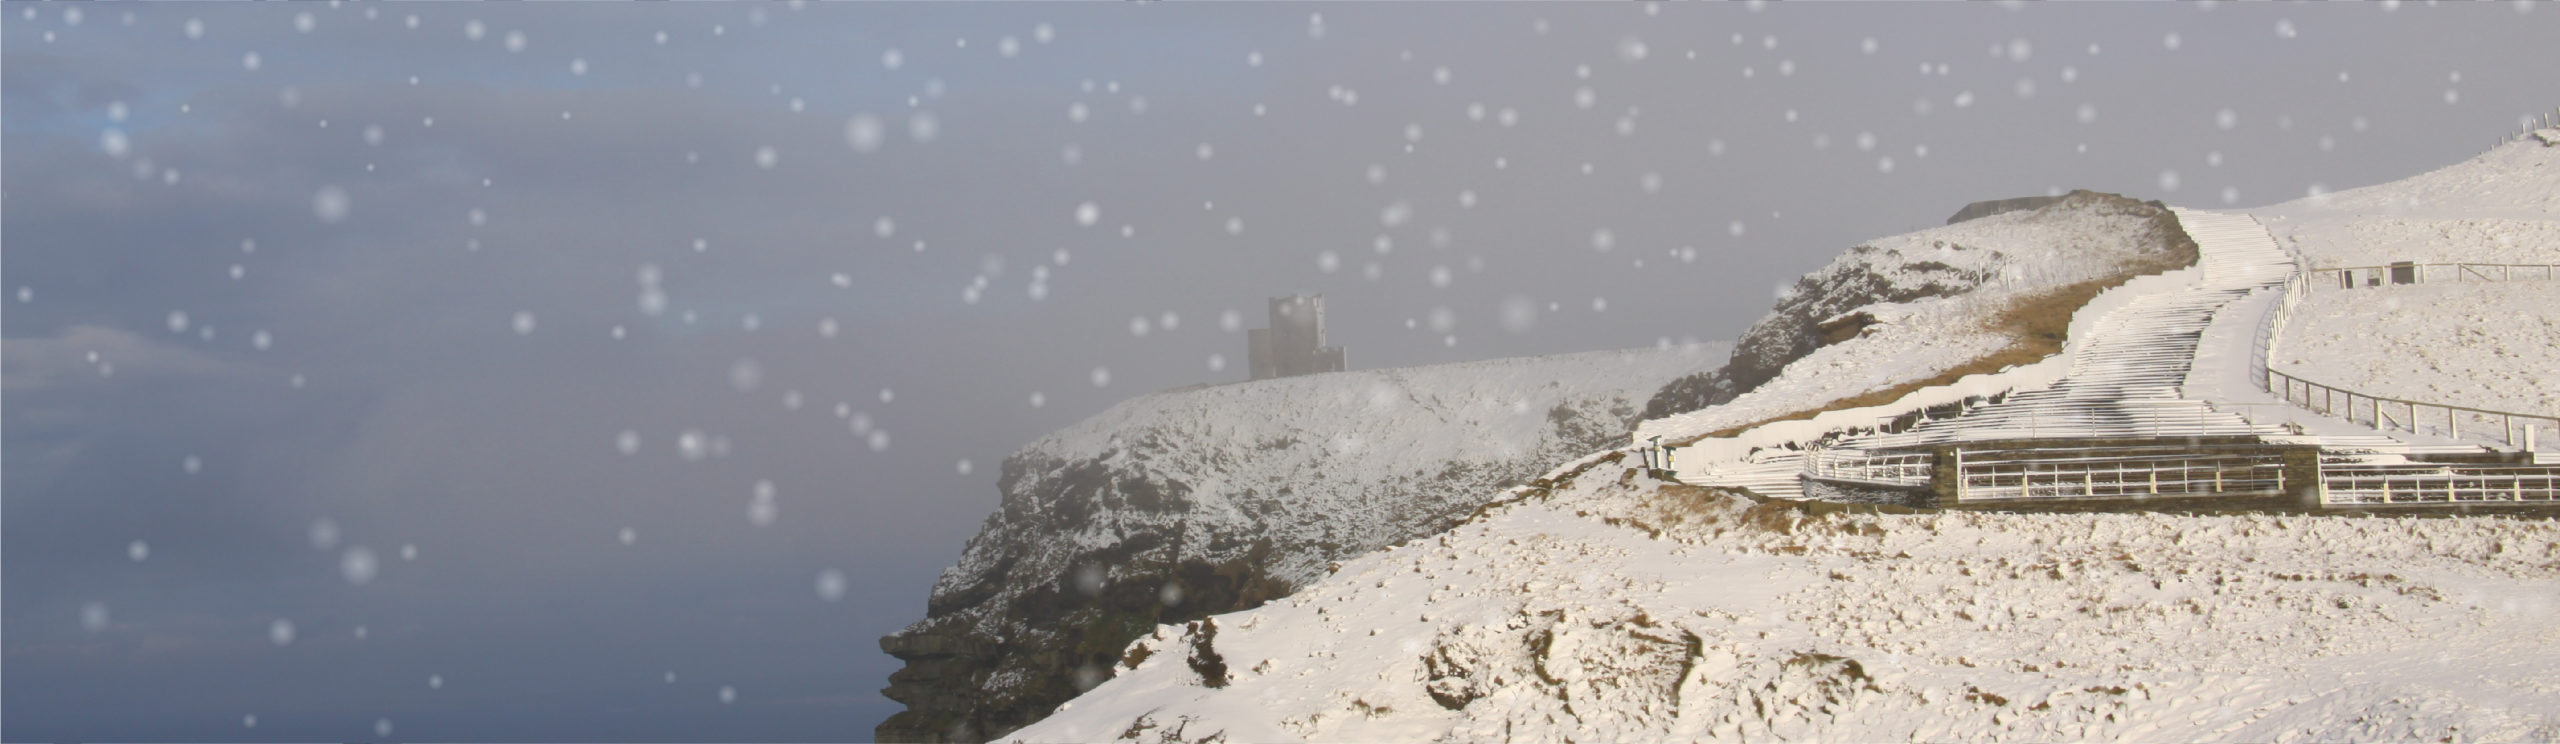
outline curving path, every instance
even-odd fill
[[[2263,378],[2263,339],[2271,305],[2280,302],[2297,265],[2267,230],[2250,215],[2171,208],[2198,246],[2199,260],[2185,285],[2136,297],[2095,321],[2086,340],[2074,339],[2070,371],[2050,388],[2012,393],[2000,402],[1974,406],[1955,417],[1925,420],[1904,431],[1853,436],[1833,444],[1828,451],[1851,458],[1881,450],[1908,450],[1955,442],[2040,439],[2254,437],[2273,442],[2317,445],[2331,452],[2405,453],[2480,449],[2448,442],[2416,442],[2343,422],[2295,416],[2291,406],[2256,385]],[[1701,483],[1745,487],[1767,496],[1801,498],[1806,452],[1766,449],[1747,462],[1723,465]]]
[[[1905,432],[1867,436],[1842,442],[1841,447],[1868,449],[1920,447],[1947,442],[2014,439],[2280,435],[2287,432],[2277,425],[2255,423],[2185,394],[2184,385],[2199,364],[2247,363],[2223,354],[2199,355],[2199,343],[2218,313],[2258,291],[2282,285],[2291,275],[2294,263],[2264,228],[2248,215],[2172,209],[2200,250],[2193,281],[2179,288],[2138,297],[2102,317],[2074,353],[2070,373],[2050,388],[2016,393],[1999,403],[1978,406],[1957,417],[1923,422]]]

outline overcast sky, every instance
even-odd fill
[[[1864,239],[1935,225],[1969,201],[2087,188],[2199,207],[2248,207],[2407,176],[2464,159],[2560,100],[2560,11],[2523,4],[2038,5],[1064,4],[7,4],[0,38],[5,400],[5,738],[96,739],[862,740],[896,706],[875,693],[895,666],[873,640],[922,616],[929,585],[995,503],[1001,458],[1039,435],[1144,391],[1244,377],[1244,336],[1272,294],[1324,292],[1333,336],[1356,369],[1731,338],[1759,316],[1777,287]]]

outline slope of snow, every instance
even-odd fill
[[[2560,524],[2545,521],[2129,514],[1810,515],[1690,487],[1668,486],[1604,463],[1547,497],[1531,497],[1448,533],[1345,563],[1327,580],[1259,609],[1160,629],[1131,647],[1132,668],[1007,741],[1279,741],[1677,740],[1707,738],[1886,740],[2552,740],[2560,736]]]
[[[2394,182],[2305,198],[2254,210],[2287,247],[2302,254],[2314,268],[2372,266],[2398,261],[2496,263],[2560,263],[2560,144],[2560,129],[2544,129],[2452,166]]]
[[[2438,283],[2313,293],[2301,303],[2279,349],[2276,369],[2325,384],[2387,397],[2560,417],[2560,388],[2551,384],[2560,366],[2560,282],[2522,281],[2503,283]]]
[[[2560,284],[2545,280],[2490,282],[2434,281],[2428,284],[2339,290],[2324,276],[2296,309],[2278,337],[2273,366],[2278,371],[2367,394],[2525,413],[2560,414],[2560,394],[2548,384],[2560,352]],[[2560,129],[2543,129],[2458,164],[2399,181],[2298,200],[2254,211],[2284,243],[2314,268],[2376,266],[2394,262],[2560,264]],[[2448,270],[2430,273],[2431,280],[2452,278]]]

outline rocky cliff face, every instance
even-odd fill
[[[2073,249],[2100,250],[2115,242],[2096,240],[2083,233],[2092,225],[2106,225],[2140,235],[2131,243],[2170,251],[2170,245],[2190,242],[2164,205],[2084,190],[2073,192],[2034,209],[1997,213],[1854,247],[1820,270],[1804,275],[1783,295],[1777,305],[1738,339],[1726,366],[1675,380],[1650,397],[1642,417],[1652,419],[1719,405],[1772,379],[1788,364],[1841,337],[1837,330],[1856,325],[1846,314],[1871,305],[1959,295],[2002,277],[2033,284],[2033,263],[2040,260],[2038,252],[2059,253],[2074,260],[2131,260],[2134,256],[2071,256]]]
[[[1325,574],[1330,563],[1445,529],[1506,489],[1574,457],[1623,443],[1644,396],[1676,376],[1713,365],[1724,349],[1718,347],[1597,353],[1299,377],[1155,394],[1137,398],[1028,446],[1004,463],[1001,505],[935,586],[925,619],[881,640],[882,649],[906,662],[883,693],[909,707],[876,729],[880,740],[976,741],[1024,727],[1114,673],[1129,643],[1161,625],[1257,606]]]

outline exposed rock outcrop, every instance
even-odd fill
[[[2047,206],[2061,200],[2064,196],[2033,196],[2005,199],[1978,201],[1967,205],[1949,218],[1945,223],[1951,225],[1966,221],[2008,212],[2037,209]]]

